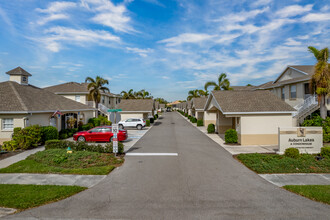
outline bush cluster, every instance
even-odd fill
[[[296,148],[287,148],[285,151],[284,155],[287,157],[289,157],[295,159],[299,157],[300,155],[299,150]]]
[[[197,126],[203,126],[203,120],[199,119],[198,121],[197,119]]]
[[[87,151],[103,153],[112,153],[113,151],[113,144],[111,143],[107,143],[104,147],[100,144],[90,144],[83,142],[74,142],[62,140],[48,140],[45,145],[45,149],[66,149],[69,147],[74,151]],[[118,153],[121,154],[124,152],[124,147],[123,143],[119,142],[118,143]]]
[[[225,142],[228,143],[236,143],[238,142],[238,138],[237,131],[234,129],[228,129],[225,133]]]
[[[185,117],[188,117],[188,113],[185,113]]]
[[[323,147],[322,146],[321,151],[320,155],[323,157],[330,159],[330,147],[329,146],[327,147]]]
[[[179,110],[178,111],[179,113],[183,115],[185,115],[185,113],[183,111]]]
[[[193,123],[197,123],[197,119],[196,118],[192,116],[190,119],[191,122]]]
[[[78,133],[78,128],[74,128],[72,129],[62,129],[59,133],[59,139],[66,139],[72,137],[77,131]]]
[[[327,143],[330,142],[330,117],[327,117],[325,120],[320,117],[319,115],[316,115],[310,119],[306,119],[302,124],[302,126],[308,127],[311,126],[315,126],[322,127],[323,129],[323,142]]]
[[[108,125],[112,125],[112,122],[108,120],[106,116],[99,115],[97,118],[93,117],[95,118],[91,118],[88,120],[88,124],[92,125],[94,127]]]
[[[207,132],[210,133],[215,133],[215,125],[213,124],[209,124],[207,128]]]
[[[41,127],[41,142],[44,143],[49,140],[57,140],[59,137],[59,133],[56,127],[50,126],[43,126],[45,127]]]
[[[146,120],[146,126],[150,126],[150,120]]]

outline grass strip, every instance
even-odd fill
[[[322,202],[328,204],[330,204],[330,185],[285,185],[287,186],[283,186],[283,188],[290,191],[298,194],[313,200],[316,201]]]
[[[67,186],[45,185],[30,185],[8,184],[0,184],[0,207],[5,207],[19,209],[21,210],[38,206],[48,203],[58,201],[73,195],[86,189],[86,187],[74,186]]]
[[[115,168],[123,163],[124,159],[122,158],[117,158],[112,154],[101,153],[84,151],[76,151],[71,154],[67,154],[65,149],[50,149],[44,151],[38,152],[35,154],[31,155],[26,159],[18,162],[0,170],[0,173],[39,173],[70,174],[93,175],[106,175],[112,171]]]
[[[247,167],[256,172],[261,174],[270,173],[330,173],[330,159],[325,158],[319,161],[315,159],[315,155],[303,154],[299,156],[299,158],[294,159],[283,155],[271,154],[263,154],[256,153],[252,154],[243,154],[237,155],[237,159],[243,163]]]

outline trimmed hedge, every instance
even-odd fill
[[[238,142],[238,138],[237,131],[234,129],[228,129],[225,133],[225,142],[228,143],[236,143]]]
[[[207,132],[210,133],[215,133],[215,125],[213,124],[209,124],[207,128]]]
[[[191,117],[190,121],[193,123],[197,123],[197,119],[195,117]]]
[[[37,147],[39,143],[41,143],[42,134],[41,129],[42,128],[38,125],[31,125],[33,126],[29,126],[23,129],[21,128],[15,128],[14,131],[12,138],[17,144],[17,148],[25,150],[31,148]],[[13,141],[12,144],[14,143]]]
[[[184,117],[188,117],[188,113],[183,114],[186,116]]]
[[[150,126],[150,120],[146,120],[146,126]]]
[[[197,126],[203,126],[203,120],[199,119],[198,121],[197,119]]]
[[[59,139],[66,139],[72,137],[77,131],[78,133],[78,129],[76,128],[72,128],[74,129],[62,129],[59,133]]]
[[[113,144],[111,143],[107,143],[104,147],[100,144],[90,144],[83,142],[76,142],[61,140],[48,140],[45,145],[45,149],[66,149],[69,147],[74,151],[87,151],[103,153],[112,153],[113,151]],[[118,143],[118,153],[121,154],[124,152],[124,147],[123,143],[119,142]]]
[[[44,143],[49,140],[57,140],[59,137],[59,133],[57,129],[58,128],[56,128],[52,126],[43,126],[45,127],[41,127],[41,142]]]
[[[284,155],[287,157],[289,157],[295,159],[299,157],[300,155],[299,150],[296,148],[287,148],[285,151]]]
[[[323,157],[330,159],[330,146],[326,147],[323,147],[322,146],[320,155]]]

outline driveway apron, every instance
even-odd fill
[[[330,213],[330,206],[310,200],[273,185],[257,175],[238,162],[226,151],[185,120],[176,112],[164,114],[163,118],[158,120],[148,133],[144,136],[130,149],[128,153],[140,153],[139,156],[126,156],[124,165],[114,171],[94,187],[64,200],[32,209],[6,217],[18,219],[59,219],[195,219],[329,219]],[[170,157],[166,153],[172,153]],[[159,153],[154,155],[149,153]]]

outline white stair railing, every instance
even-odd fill
[[[104,113],[104,114],[108,114],[108,112],[109,108],[108,108],[102,104],[99,103],[98,106],[98,110]]]
[[[293,116],[298,118],[303,114],[304,114],[310,110],[314,109],[318,104],[318,100],[316,95],[313,95],[311,96],[304,100],[305,101],[299,104],[294,107],[297,111]]]

